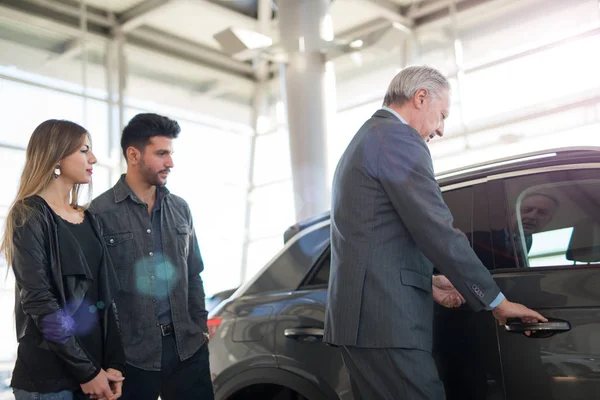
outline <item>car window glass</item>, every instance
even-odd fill
[[[503,232],[505,247],[511,247],[518,260],[518,264],[523,267],[538,267],[600,264],[600,180],[590,171],[563,171],[556,173],[537,174],[513,179],[506,182],[506,192],[508,203],[506,227]]]
[[[487,200],[484,190],[484,186],[477,185],[443,192],[443,197],[453,216],[453,226],[465,234],[472,248],[485,266],[489,269],[493,269],[493,256],[491,252],[487,204]]]
[[[316,271],[310,273],[312,274],[303,286],[324,286],[328,285],[329,281],[330,269],[330,253],[329,249],[327,249],[321,260],[319,264],[315,266]]]
[[[289,240],[291,244],[286,251],[279,255],[273,262],[248,289],[244,294],[253,294],[265,292],[284,290],[293,290],[297,288],[310,269],[312,267],[329,243],[330,229],[329,224],[307,234],[302,235],[303,232],[299,233],[299,239],[295,241]]]

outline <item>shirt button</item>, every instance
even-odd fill
[[[152,280],[156,279],[155,278],[153,275],[149,278]]]
[[[155,254],[153,252],[149,252],[149,256],[153,256]]]
[[[150,234],[151,233],[151,229],[147,229],[147,233]]]
[[[111,244],[114,243],[114,239],[111,238],[109,241]]]

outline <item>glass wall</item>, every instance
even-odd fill
[[[280,88],[278,83],[269,88],[271,99],[256,121],[257,129],[255,140],[251,186],[248,198],[248,208],[249,212],[246,263],[243,273],[245,280],[249,279],[267,263],[283,246],[283,232],[295,222],[294,200],[288,133],[284,105],[280,98]]]

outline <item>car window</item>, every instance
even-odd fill
[[[290,240],[291,245],[276,259],[272,263],[257,279],[246,291],[245,294],[254,294],[266,292],[285,290],[293,290],[297,289],[303,279],[322,253],[329,243],[330,229],[328,224],[307,234],[299,233],[299,239],[295,241]]]
[[[507,205],[505,227],[497,236],[497,240],[504,240],[504,247],[510,248],[516,259],[516,264],[521,267],[539,267],[600,264],[600,182],[597,171],[564,171],[531,175],[507,180],[505,184],[506,188]]]
[[[324,252],[320,259],[307,277],[305,281],[302,285],[303,287],[327,286],[329,281],[331,260],[331,254],[329,246]]]
[[[494,265],[489,232],[489,222],[487,196],[484,185],[476,185],[467,187],[443,192],[443,197],[453,216],[453,226],[465,234],[472,248],[485,266],[489,269],[493,269]]]
[[[330,253],[328,252],[327,256],[323,260],[316,274],[311,279],[308,284],[313,286],[322,285],[328,285],[330,274]]]

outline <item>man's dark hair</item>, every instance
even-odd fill
[[[167,117],[152,113],[143,113],[135,115],[123,130],[121,141],[122,152],[126,159],[126,149],[132,146],[143,152],[151,137],[158,136],[162,136],[174,139],[177,138],[181,130],[178,122]]]

